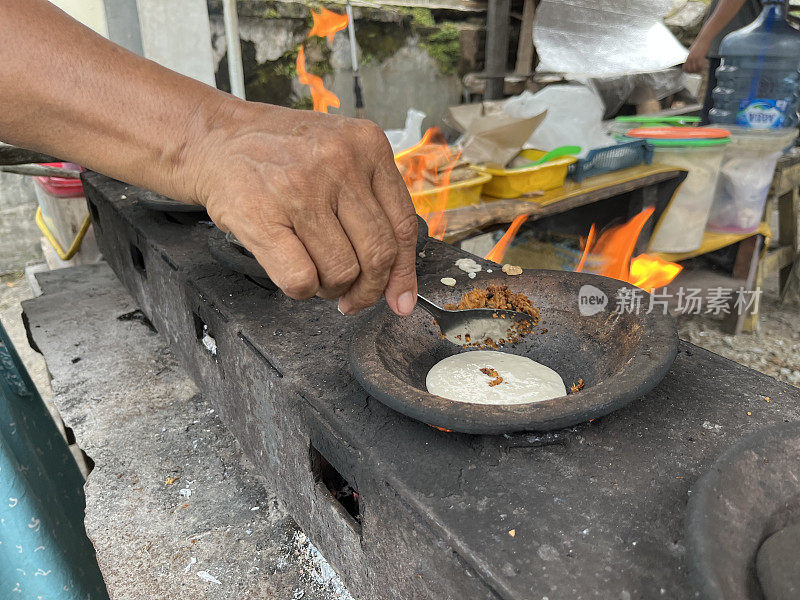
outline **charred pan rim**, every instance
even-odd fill
[[[744,438],[724,452],[690,490],[686,523],[686,557],[689,577],[693,587],[703,600],[755,600],[761,598],[755,568],[756,555],[762,543],[772,534],[800,518],[800,485],[791,482],[800,479],[800,422],[795,421],[762,429]]]
[[[580,392],[536,403],[510,406],[492,406],[454,402],[418,389],[406,383],[381,366],[377,351],[377,333],[386,321],[399,318],[384,304],[377,308],[357,326],[349,350],[351,368],[357,380],[370,395],[391,408],[411,418],[439,428],[471,434],[498,434],[522,431],[548,431],[563,428],[603,416],[627,405],[656,386],[667,373],[677,354],[678,338],[674,321],[670,315],[654,314],[639,315],[645,332],[624,369],[603,381]],[[521,277],[565,281],[572,280],[573,285],[591,284],[604,291],[611,297],[620,288],[626,286],[623,282],[588,274],[545,270],[529,270]]]
[[[148,209],[160,212],[167,212],[206,213],[205,207],[201,205],[188,204],[170,199],[164,196],[151,191],[140,191],[138,194],[138,204]]]

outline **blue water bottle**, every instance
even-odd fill
[[[795,30],[786,19],[788,0],[764,0],[762,12],[754,22],[725,36],[720,45],[721,66],[716,70],[717,86],[713,91],[714,106],[709,113],[709,120],[716,124],[735,125],[757,129],[774,129],[798,126],[798,105],[800,101],[800,31]]]

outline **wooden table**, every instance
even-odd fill
[[[643,205],[655,204],[663,209],[686,175],[686,171],[676,167],[653,164],[638,166],[588,178],[579,183],[567,179],[563,187],[548,191],[541,196],[528,199],[488,199],[483,204],[447,210],[447,228],[444,240],[453,243],[492,227],[512,222],[518,216],[528,214],[531,221],[562,213],[586,205],[615,198],[633,192],[636,197],[636,204]]]
[[[778,210],[778,228],[777,237],[766,252],[759,275],[759,283],[766,276],[778,272],[780,285],[781,299],[785,298],[793,270],[797,276],[798,248],[798,220],[800,216],[798,208],[798,186],[800,186],[800,148],[796,148],[782,157],[778,162],[765,209],[765,214],[767,219],[776,205]]]

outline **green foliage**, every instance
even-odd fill
[[[313,110],[313,99],[309,96],[304,96],[292,102],[290,106],[292,108],[302,110]]]
[[[404,46],[409,34],[404,28],[399,28],[396,24],[367,21],[361,21],[356,29],[356,38],[361,51],[361,64],[367,64],[374,61],[380,63],[392,56]]]
[[[435,27],[436,24],[430,9],[419,7],[415,7],[402,11],[411,16],[411,25],[417,27]]]
[[[439,63],[442,73],[447,74],[453,74],[457,73],[461,50],[460,45],[460,39],[458,27],[453,23],[446,22],[439,25],[438,30],[426,36],[421,43],[431,57]]]

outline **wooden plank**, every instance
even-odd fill
[[[678,262],[706,254],[737,243],[759,234],[764,236],[768,236],[770,232],[767,224],[762,222],[758,229],[754,232],[743,234],[730,234],[710,232],[705,232],[701,246],[694,251],[682,253],[654,253],[663,259],[672,262]]]
[[[515,74],[528,76],[532,73],[534,56],[533,31],[533,26],[536,8],[536,0],[525,0],[523,8],[522,19],[516,59]]]
[[[756,289],[756,283],[759,279],[759,262],[763,247],[764,235],[754,235],[741,242],[738,250],[734,268],[733,277],[739,279],[745,279],[743,290],[752,291]],[[737,335],[745,331],[754,331],[758,325],[758,310],[739,314],[732,305],[731,311],[727,318],[722,322],[722,330],[732,335]]]
[[[800,186],[800,149],[794,148],[778,160],[770,192],[770,194],[779,196]]]
[[[447,229],[444,240],[452,243],[491,226],[512,222],[518,215],[529,214],[531,221],[558,214],[635,190],[658,184],[669,180],[683,177],[685,171],[677,168],[660,165],[651,165],[632,168],[588,178],[580,183],[567,181],[562,188],[546,192],[543,196],[526,200],[518,199],[503,199],[486,201],[479,205],[447,210]]]
[[[798,205],[798,189],[795,187],[789,192],[782,194],[778,199],[779,228],[778,237],[780,246],[790,246],[796,254],[798,250],[798,220],[800,217]],[[787,265],[780,269],[779,278],[779,289],[782,290],[789,280],[792,269],[792,265]]]
[[[782,268],[793,265],[795,258],[794,249],[790,246],[781,246],[767,252],[762,260],[762,269],[766,278],[767,277],[774,274]]]

